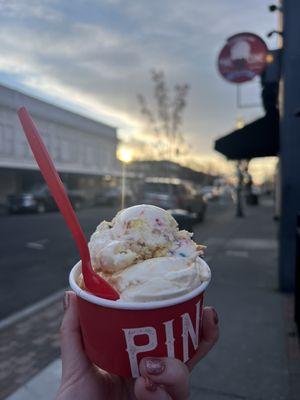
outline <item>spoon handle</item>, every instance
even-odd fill
[[[65,188],[58,174],[51,158],[39,134],[35,125],[26,109],[23,106],[18,112],[19,117],[25,133],[35,158],[39,166],[41,172],[55,200],[57,205],[69,228],[77,245],[83,264],[90,262],[90,256],[87,244],[79,222],[68,197],[66,193]]]
[[[94,294],[108,299],[115,300],[119,298],[118,293],[102,278],[93,270],[91,263],[90,255],[86,240],[76,215],[66,192],[63,184],[58,174],[51,158],[42,140],[34,123],[26,109],[23,106],[18,112],[21,123],[27,138],[34,156],[39,166],[41,172],[54,198],[56,203],[70,230],[78,248],[82,262],[82,272],[86,288]]]

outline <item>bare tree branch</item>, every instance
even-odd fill
[[[179,129],[182,124],[183,112],[186,106],[186,99],[189,88],[190,87],[186,84],[182,84],[184,85],[176,85],[174,88],[175,94],[173,103],[172,108],[172,132],[175,137]]]
[[[156,119],[151,111],[148,106],[146,100],[143,95],[139,94],[137,96],[138,101],[140,105],[141,114],[145,116],[150,128],[159,136],[160,134],[159,128],[158,128]]]
[[[168,136],[170,132],[170,108],[169,95],[165,80],[164,71],[158,71],[154,69],[151,71],[152,77],[154,84],[154,97],[157,103],[157,111],[158,117],[161,122],[164,133]]]
[[[154,84],[154,97],[156,104],[156,112],[154,112],[149,108],[145,98],[140,93],[137,97],[139,102],[142,115],[144,116],[150,128],[159,141],[156,145],[158,151],[158,155],[164,158],[172,159],[173,155],[181,154],[179,150],[181,148],[183,150],[185,143],[181,129],[183,122],[183,113],[187,103],[186,100],[189,88],[188,84],[175,85],[174,90],[174,97],[172,101],[170,99],[170,92],[167,86],[164,73],[165,72],[153,69],[151,72],[151,77]]]

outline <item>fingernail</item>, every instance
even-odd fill
[[[150,374],[157,375],[161,374],[164,370],[165,369],[165,365],[163,361],[161,359],[149,358],[145,360],[145,364],[147,372]]]
[[[66,291],[64,297],[63,302],[63,306],[65,312],[69,306],[69,293],[67,292]]]
[[[218,315],[215,309],[213,308],[212,307],[213,315],[213,320],[216,325],[218,324],[219,320]]]
[[[147,390],[152,392],[156,391],[157,387],[157,385],[151,380],[147,377],[145,379],[145,386]]]

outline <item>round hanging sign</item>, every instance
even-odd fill
[[[256,76],[261,74],[265,68],[268,49],[266,43],[256,34],[244,32],[246,33],[240,33],[230,37],[220,52],[218,58],[218,70],[225,80],[230,82],[239,84],[251,80]]]

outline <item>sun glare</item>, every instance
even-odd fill
[[[133,158],[133,154],[131,149],[124,147],[120,147],[117,151],[117,158],[122,162],[126,163],[130,163],[131,162]]]

